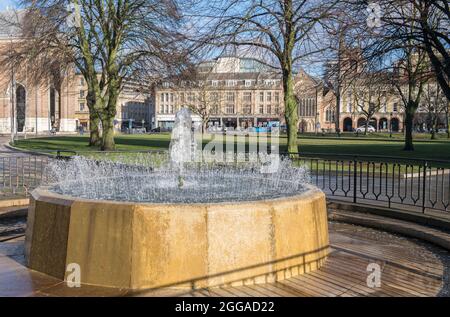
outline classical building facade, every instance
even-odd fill
[[[264,126],[273,121],[280,121],[283,115],[283,101],[281,81],[278,75],[268,71],[262,64],[255,60],[232,57],[221,57],[216,60],[202,63],[198,68],[198,72],[194,80],[164,81],[154,86],[154,96],[155,112],[152,119],[153,126],[170,130],[173,125],[176,111],[181,107],[189,107],[194,114],[193,121],[199,123],[208,117],[208,125],[232,128],[246,128],[260,126]]]

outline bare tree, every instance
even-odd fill
[[[448,112],[449,102],[444,94],[438,83],[429,81],[425,86],[424,89],[423,103],[419,108],[420,112],[428,113],[428,117],[431,128],[431,139],[435,139],[438,126],[438,122],[440,118]]]
[[[357,106],[357,110],[365,117],[365,135],[367,134],[369,123],[375,113],[379,112],[382,108],[386,106],[387,96],[390,92],[391,86],[388,80],[386,80],[386,74],[378,72],[379,73],[365,73],[357,80],[353,82],[352,87],[353,96]]]
[[[183,46],[183,37],[180,32],[182,17],[178,9],[177,0],[156,1],[152,0],[23,0],[23,5],[26,9],[27,14],[24,27],[23,56],[29,56],[28,63],[43,56],[62,55],[65,62],[70,66],[81,72],[85,79],[88,87],[87,96],[87,105],[90,111],[91,145],[100,144],[103,150],[111,150],[115,149],[114,136],[114,121],[118,97],[127,78],[139,78],[146,79],[150,76],[159,77],[177,69],[185,59],[186,47]],[[97,126],[102,125],[102,138],[100,143]],[[146,85],[146,81],[140,80]]]
[[[417,15],[412,15],[404,16],[403,23],[408,23],[414,27],[415,35],[416,39],[421,43],[423,48],[427,53],[429,59],[434,71],[437,82],[440,86],[442,91],[449,101],[450,99],[450,53],[449,49],[450,41],[450,35],[449,31],[450,25],[450,6],[448,0],[407,0],[417,11]]]
[[[215,15],[217,26],[213,33],[213,45],[232,45],[253,49],[253,55],[259,55],[264,57],[264,61],[282,75],[282,80],[284,96],[285,115],[288,131],[288,152],[293,153],[298,152],[297,140],[298,120],[298,113],[293,86],[293,73],[294,67],[307,57],[324,49],[318,35],[321,31],[320,24],[330,13],[331,8],[336,5],[339,1],[327,0],[320,1],[286,0],[262,0],[258,1],[252,0],[234,0],[221,3],[220,11],[214,6],[214,10],[221,13]]]

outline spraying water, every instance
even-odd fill
[[[111,200],[158,203],[212,203],[232,201],[248,201],[278,198],[295,195],[305,190],[304,184],[309,183],[309,172],[304,166],[294,166],[288,158],[278,158],[277,169],[268,173],[263,171],[261,162],[269,160],[271,155],[260,153],[247,153],[245,162],[240,161],[242,155],[233,154],[237,162],[233,163],[215,162],[205,159],[207,153],[203,155],[204,160],[199,162],[193,159],[196,151],[193,135],[191,115],[189,109],[182,109],[177,113],[169,150],[169,157],[167,152],[125,153],[111,153],[92,158],[77,156],[68,161],[56,160],[50,163],[47,168],[48,181],[44,185],[48,186],[50,190],[60,194],[89,199]],[[224,157],[230,157],[229,153],[224,153]]]

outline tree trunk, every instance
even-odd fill
[[[100,119],[97,112],[93,109],[91,110],[90,111],[89,118],[90,122],[89,123],[90,127],[90,131],[89,146],[92,147],[97,147],[101,146],[101,139],[99,126],[100,124]]]
[[[298,115],[297,108],[297,103],[295,99],[293,88],[293,80],[291,71],[286,71],[286,69],[283,73],[283,84],[284,94],[285,112],[285,116],[287,127],[287,133],[288,137],[287,146],[287,153],[298,153],[297,136]]]
[[[341,99],[340,88],[339,85],[336,91],[336,100],[335,119],[335,131],[337,134],[339,138],[340,136],[340,101]]]
[[[114,116],[107,115],[102,121],[102,126],[103,130],[102,137],[102,143],[101,150],[104,151],[114,151],[115,149],[114,132]]]
[[[369,119],[370,118],[367,118],[365,124],[365,130],[364,135],[366,136],[368,131]]]
[[[119,94],[119,85],[116,77],[112,76],[111,77],[108,89],[109,89],[107,105],[105,110],[102,114],[102,148],[101,146],[102,151],[115,151],[114,130],[114,118],[115,120],[117,102]]]
[[[446,112],[446,124],[447,134],[447,138],[449,138],[450,140],[450,117],[448,112]]]
[[[437,116],[439,115],[436,114],[432,114],[433,118],[432,116],[432,126],[431,124],[432,128],[431,137],[432,140],[436,139],[437,120]]]
[[[413,128],[413,120],[415,112],[416,107],[412,106],[411,101],[405,112],[405,121],[404,125],[405,129],[405,138],[404,151],[414,151],[413,138],[412,134]]]

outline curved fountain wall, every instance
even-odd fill
[[[78,263],[81,269],[81,283],[134,289],[168,287],[198,288],[225,285],[238,285],[270,282],[283,279],[316,269],[321,266],[327,256],[329,244],[325,196],[319,189],[308,185],[306,191],[294,196],[259,201],[186,204],[163,204],[81,199],[54,193],[45,188],[39,188],[32,193],[26,236],[26,257],[30,268],[64,280],[70,272],[66,272],[67,264]]]

